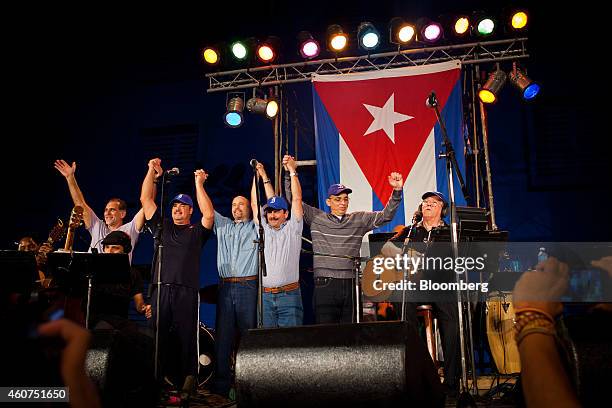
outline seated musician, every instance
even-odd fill
[[[45,288],[49,287],[51,280],[46,277],[46,257],[49,252],[52,252],[53,249],[50,243],[46,242],[40,245],[30,236],[23,236],[18,243],[18,251],[34,253],[38,270],[37,288]]]
[[[432,249],[430,245],[433,240],[432,231],[437,228],[446,227],[443,218],[446,214],[448,203],[445,197],[442,193],[430,191],[423,194],[421,203],[415,215],[415,220],[422,217],[414,226],[406,226],[386,243],[381,253],[387,257],[394,257],[410,248],[432,257]],[[444,357],[444,381],[448,395],[456,395],[458,384],[458,353],[459,349],[458,326],[458,317],[457,302],[447,301],[430,302],[434,308],[434,313],[440,324]],[[407,321],[417,328],[417,306],[421,303],[407,302],[405,314]],[[441,277],[436,275],[439,271],[425,271],[424,277],[436,279]],[[435,300],[441,300],[436,295]],[[435,256],[441,255],[436,252]],[[432,296],[429,300],[434,300]]]
[[[132,268],[131,271],[130,282],[126,284],[110,284],[102,283],[94,284],[90,308],[91,313],[90,322],[90,327],[97,328],[109,328],[122,329],[128,325],[128,313],[130,298],[133,298],[136,310],[148,318],[151,318],[151,306],[144,302],[142,279],[136,269]],[[125,233],[121,231],[113,231],[105,237],[102,243],[104,253],[129,253],[131,249],[130,237]]]

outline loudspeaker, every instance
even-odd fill
[[[92,330],[92,341],[86,357],[86,372],[98,389],[103,405],[116,407],[127,406],[154,406],[159,400],[159,387],[154,377],[153,354],[153,343],[151,338],[142,334],[135,330]]]
[[[419,337],[415,329],[405,322],[373,322],[356,324],[318,325],[288,328],[250,330],[242,339],[237,352],[235,369],[237,397],[240,406],[265,406],[318,407],[324,406],[381,407],[411,406],[418,407],[444,407],[444,394],[438,375],[424,343]]]

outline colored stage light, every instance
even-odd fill
[[[456,35],[461,36],[462,36],[469,32],[470,25],[469,18],[466,16],[461,16],[456,18],[454,26],[454,31]]]
[[[393,44],[407,44],[415,38],[416,31],[415,26],[405,21],[402,18],[396,17],[391,20],[389,27],[389,41]]]
[[[504,85],[506,81],[507,77],[506,73],[500,69],[498,69],[491,73],[486,82],[480,90],[478,94],[480,100],[484,103],[488,104],[496,102],[498,93],[500,92]]]
[[[378,31],[370,22],[362,22],[358,28],[358,36],[359,46],[365,50],[369,51],[375,48],[379,45],[380,41],[380,35]]]
[[[528,16],[526,12],[524,11],[518,11],[514,13],[513,13],[511,17],[511,24],[512,28],[516,30],[520,30],[524,29],[527,25],[528,20]]]
[[[489,17],[482,17],[476,21],[476,31],[478,35],[483,36],[488,36],[492,34],[494,32],[495,28],[495,23],[493,19]]]
[[[270,62],[275,58],[275,54],[271,46],[270,46],[266,44],[263,44],[258,47],[257,51],[257,55],[260,60],[264,62]]]
[[[255,97],[248,100],[246,105],[249,112],[264,115],[268,117],[269,119],[273,119],[277,115],[278,111],[278,103],[273,99],[267,100]]]
[[[219,60],[219,52],[215,49],[210,47],[206,47],[203,51],[202,55],[205,62],[212,65],[216,64]]]
[[[236,128],[241,126],[243,122],[243,118],[244,100],[242,97],[237,96],[230,98],[227,104],[227,108],[226,112],[224,116],[224,121],[226,125],[232,128]]]
[[[540,85],[535,82],[528,77],[521,69],[515,67],[510,74],[510,81],[521,93],[523,99],[529,101],[534,99],[538,94],[540,90]]]
[[[247,56],[247,49],[245,45],[241,42],[236,42],[231,45],[231,49],[233,56],[239,60],[244,60]]]
[[[433,43],[441,39],[443,35],[443,30],[441,24],[431,21],[429,21],[422,25],[421,36],[424,41],[431,43]]]
[[[342,50],[347,46],[348,42],[348,36],[343,32],[342,28],[338,25],[332,25],[327,29],[328,39],[328,47],[331,51],[338,52]]]
[[[309,32],[303,31],[298,34],[298,41],[300,53],[301,57],[306,59],[310,59],[314,58],[318,56],[320,52],[320,48],[319,44],[313,37]]]

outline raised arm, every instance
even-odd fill
[[[392,195],[382,211],[364,213],[367,228],[371,229],[378,228],[391,221],[394,217],[399,207],[402,197],[403,181],[403,177],[400,173],[392,172],[388,177],[388,182],[393,188]]]
[[[257,184],[256,184],[259,178],[259,175],[253,177],[252,185],[251,187],[250,200],[251,208],[253,219],[256,225],[259,225],[259,208],[257,200],[257,191],[256,193]]]
[[[259,176],[263,181],[266,196],[266,200],[269,199],[275,195],[274,189],[273,189],[271,181],[267,174],[263,164],[259,162],[258,162],[256,166],[257,171]]]
[[[283,164],[288,170],[290,175],[291,185],[291,212],[293,217],[296,217],[296,219],[302,219],[304,215],[304,209],[302,199],[302,192],[301,185],[297,173],[297,164],[295,160],[292,156],[285,155],[283,159]]]
[[[75,206],[81,206],[83,209],[83,220],[86,228],[90,228],[91,222],[91,217],[93,213],[92,209],[87,204],[75,178],[76,166],[76,162],[72,162],[70,166],[65,160],[60,159],[55,161],[54,166],[65,178],[68,186],[71,197]]]
[[[155,185],[155,179],[163,174],[163,170],[161,166],[161,161],[158,157],[150,160],[148,164],[148,170],[142,185],[140,200],[145,219],[150,220],[153,216],[157,208],[155,201],[156,188]]]
[[[211,229],[213,225],[214,221],[214,208],[211,200],[206,191],[204,187],[205,182],[208,177],[208,174],[203,169],[199,169],[194,172],[196,189],[196,196],[199,208],[202,214],[201,224],[207,229]]]

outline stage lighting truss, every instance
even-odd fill
[[[358,41],[359,47],[369,52],[374,49],[377,48],[380,43],[380,34],[373,24],[369,22],[361,22],[358,28]]]
[[[498,98],[497,97],[499,93],[503,87],[507,79],[507,74],[498,67],[495,71],[490,74],[486,82],[478,92],[478,94],[480,101],[486,104],[491,104],[496,102]]]
[[[540,91],[540,85],[532,80],[527,76],[523,70],[517,67],[516,63],[513,63],[513,68],[509,76],[510,81],[520,92],[524,100],[530,101],[536,98]]]
[[[278,64],[208,73],[205,75],[209,82],[207,93],[215,92],[267,87],[284,84],[311,81],[311,74],[344,74],[380,70],[410,66],[418,66],[454,60],[458,61],[463,65],[498,63],[506,61],[515,61],[528,58],[527,37],[517,37],[517,38],[483,41],[458,44],[404,49],[400,49],[390,52],[323,59],[284,64]]]
[[[224,115],[224,122],[228,127],[233,128],[237,128],[241,126],[244,122],[244,118],[243,114],[244,106],[245,94],[242,92],[236,92],[232,93],[228,93],[226,100],[226,111]]]
[[[320,53],[320,46],[318,42],[314,38],[311,33],[305,31],[301,31],[298,35],[298,46],[299,52],[302,58],[310,60],[317,57]]]

